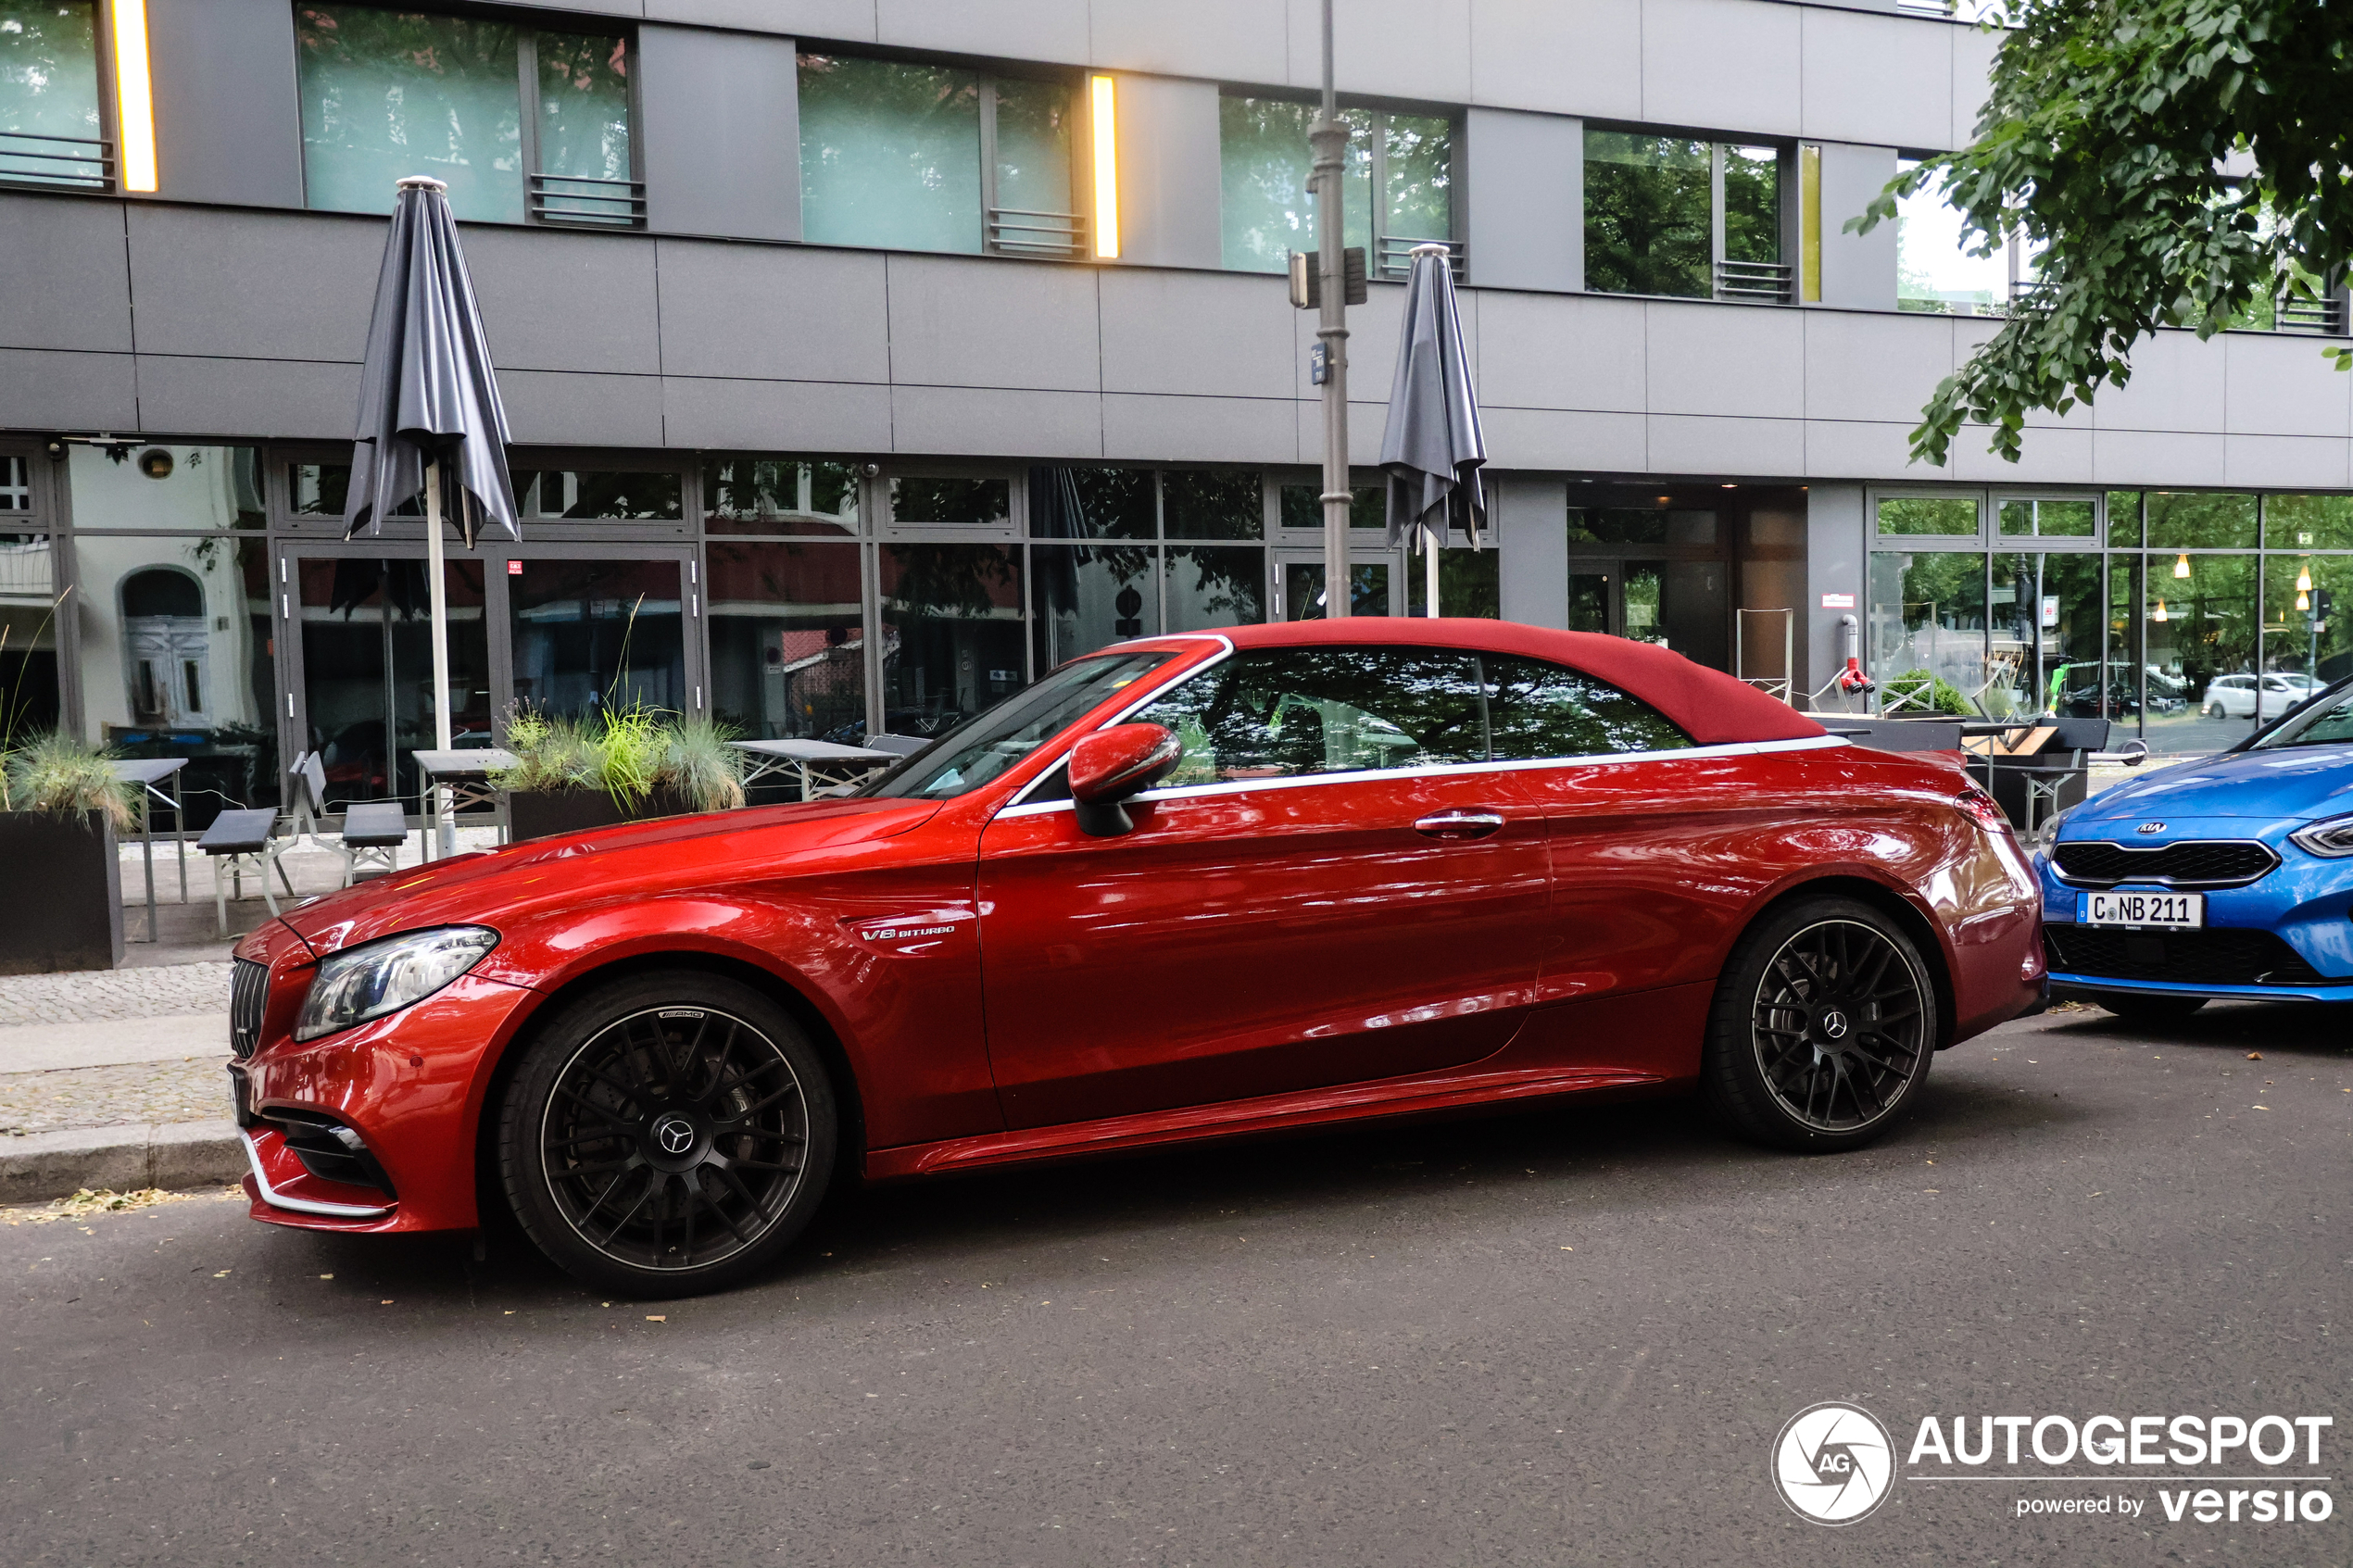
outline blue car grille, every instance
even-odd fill
[[[2045,925],[2046,961],[2053,973],[2190,985],[2307,985],[2329,983],[2275,933],[2259,929],[2217,927],[2185,931],[2139,932],[2057,923]]]
[[[2145,846],[2094,841],[2065,842],[2056,846],[2052,858],[2061,877],[2070,883],[2105,888],[2127,882],[2156,884],[2183,888],[2236,886],[2260,880],[2280,863],[2277,854],[2261,842],[2240,840],[2192,840]]]

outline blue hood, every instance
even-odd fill
[[[2353,743],[2249,750],[2176,766],[2095,795],[2069,815],[2069,825],[2128,816],[2168,815],[2182,818],[2244,818],[2306,821],[2353,812]]]

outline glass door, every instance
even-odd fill
[[[1325,560],[1321,551],[1278,550],[1273,554],[1276,577],[1275,620],[1298,621],[1326,619]],[[1357,616],[1390,616],[1399,612],[1394,596],[1394,557],[1358,554],[1351,558],[1352,614]]]
[[[291,559],[292,615],[297,623],[299,712],[294,715],[301,748],[320,754],[332,809],[352,801],[401,799],[414,811],[420,783],[411,755],[434,742],[427,566],[422,546],[378,546],[360,552],[297,554]],[[450,709],[454,744],[459,747],[490,746],[496,696],[490,669],[485,562],[460,558],[444,563],[449,621]]]
[[[550,546],[536,549],[510,547],[502,566],[510,696],[512,704],[587,722],[607,710],[642,707],[673,714],[698,714],[704,710],[698,638],[688,635],[688,622],[700,621],[700,597],[695,564],[685,551],[602,553],[577,546]]]
[[[1713,669],[1729,669],[1730,566],[1721,560],[1669,559],[1597,559],[1579,557],[1571,560],[1568,583],[1568,626],[1570,630],[1602,633],[1665,646]]]

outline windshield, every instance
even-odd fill
[[[997,778],[1097,705],[1176,657],[1172,653],[1152,652],[1097,656],[1074,661],[962,724],[901,761],[860,793],[868,797],[942,799],[961,795]]]
[[[2353,742],[2353,685],[2347,685],[2332,695],[2323,695],[2310,700],[2310,706],[2292,714],[2247,743],[2248,749],[2257,749]]]

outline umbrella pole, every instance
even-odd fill
[[[452,728],[448,707],[449,670],[440,472],[438,459],[428,464],[425,473],[429,541],[428,571],[434,704],[436,748],[445,751],[452,748]],[[434,852],[443,858],[454,853],[454,824],[447,820],[447,787],[435,782],[431,790],[432,841]]]
[[[1422,531],[1425,559],[1426,615],[1430,618],[1438,618],[1441,614],[1439,596],[1440,571],[1439,541],[1432,532],[1426,528]]]

